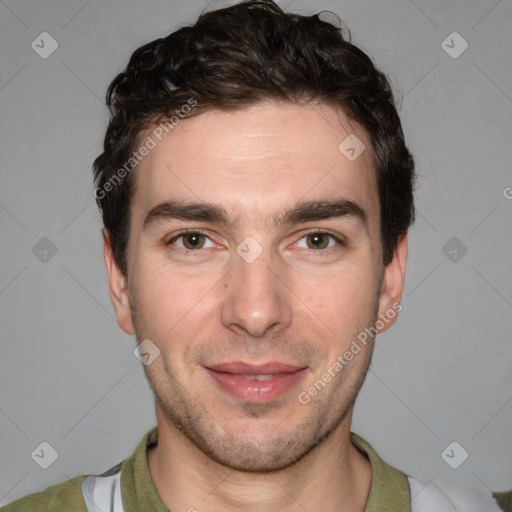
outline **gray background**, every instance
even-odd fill
[[[512,188],[511,156],[512,82],[512,4],[505,0],[440,1],[410,0],[285,0],[280,5],[300,14],[329,9],[337,13],[352,31],[353,41],[369,53],[403,94],[402,117],[407,140],[418,164],[417,221],[410,233],[410,257],[402,310],[398,324],[378,339],[372,367],[356,406],[353,429],[368,440],[388,462],[422,481],[461,485],[477,495],[512,488],[512,345],[512,264]],[[131,454],[141,437],[155,422],[152,396],[138,360],[133,356],[134,339],[117,328],[107,290],[100,232],[101,222],[92,194],[91,161],[99,154],[108,116],[102,101],[108,84],[138,46],[195,19],[208,4],[204,1],[54,1],[7,0],[0,2],[0,143],[1,157],[0,224],[0,302],[2,354],[0,361],[0,505],[78,474],[100,473]],[[449,467],[440,454],[455,440],[470,454],[458,470]],[[41,469],[30,455],[45,440],[60,455],[48,469]],[[46,30],[60,45],[48,59],[41,58],[30,46]],[[456,59],[447,53],[441,43],[456,30],[470,46]],[[45,236],[57,247],[56,255],[39,253],[46,243]],[[461,50],[461,40],[451,38],[445,44]],[[442,249],[453,236],[455,245]],[[228,5],[210,0],[213,6]],[[461,456],[457,448],[452,459]]]

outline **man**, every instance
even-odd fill
[[[337,511],[342,512],[451,511],[449,500],[433,485],[425,486],[383,461],[368,442],[350,431],[354,402],[370,365],[375,335],[390,328],[400,311],[407,256],[407,230],[414,217],[413,196],[414,162],[406,146],[388,81],[363,52],[343,38],[339,29],[315,16],[288,15],[270,0],[246,2],[202,15],[195,24],[139,48],[109,87],[108,100],[112,115],[102,153],[94,163],[95,195],[104,220],[104,250],[110,294],[120,327],[138,339],[140,357],[156,399],[157,426],[145,435],[132,456],[99,476],[82,475],[11,503],[3,510],[130,511]]]

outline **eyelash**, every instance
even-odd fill
[[[327,235],[334,239],[338,246],[345,246],[346,244],[343,240],[328,231],[323,230],[319,229],[315,229],[305,233],[298,239],[296,243],[306,237],[310,235],[318,233]],[[187,234],[199,234],[203,235],[211,241],[213,242],[206,232],[198,229],[190,229],[181,231],[166,243],[167,246],[171,246],[175,241]],[[178,248],[177,251],[188,256],[194,256],[194,253],[200,253],[202,249],[188,249]],[[331,247],[324,249],[305,249],[310,253],[315,253],[315,255],[320,255],[317,253],[322,253],[334,248],[335,247]]]

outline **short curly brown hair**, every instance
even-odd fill
[[[134,187],[134,173],[128,172],[137,166],[133,151],[141,144],[142,136],[148,128],[174,116],[189,117],[211,109],[240,109],[266,100],[285,101],[300,104],[310,102],[341,106],[346,114],[365,128],[371,143],[370,152],[377,176],[381,218],[381,237],[383,264],[387,265],[392,259],[397,242],[403,236],[414,219],[413,185],[415,175],[413,158],[406,146],[400,120],[389,81],[364,52],[350,42],[349,32],[321,19],[318,14],[307,16],[283,12],[272,0],[250,0],[225,8],[203,13],[194,25],[184,27],[167,36],[144,45],[133,53],[125,70],[112,81],[107,92],[107,104],[110,108],[111,118],[105,135],[103,151],[94,161],[95,196],[110,240],[115,260],[123,275],[127,276],[127,249],[130,226],[130,203]]]

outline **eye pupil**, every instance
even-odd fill
[[[327,245],[321,241],[323,236],[324,242],[328,238],[324,235],[326,234],[318,233],[314,233],[308,236],[310,237],[310,238],[313,242],[313,247],[317,249],[319,248],[323,248]],[[321,243],[316,243],[319,242]]]
[[[184,235],[183,239],[185,247],[186,246],[191,246],[187,248],[196,248],[196,249],[202,245],[201,242],[201,237],[203,237],[203,235],[199,233],[189,233]]]

